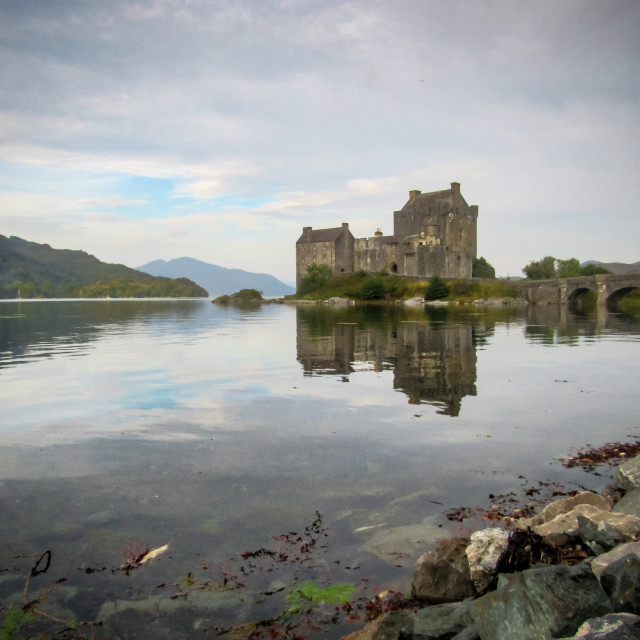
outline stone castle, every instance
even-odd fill
[[[409,191],[409,199],[400,211],[394,211],[394,235],[386,236],[378,229],[373,237],[356,239],[350,232],[348,223],[343,223],[341,227],[315,230],[306,226],[296,244],[296,281],[297,287],[305,275],[307,267],[312,264],[322,264],[330,266],[335,274],[356,272],[362,270],[368,273],[374,273],[382,270],[400,275],[428,278],[435,274],[445,278],[471,278],[473,261],[477,256],[477,225],[478,205],[468,205],[460,193],[460,183],[452,182],[450,189],[427,193],[416,190]]]

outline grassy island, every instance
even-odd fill
[[[363,271],[354,273],[337,275],[312,273],[309,281],[306,277],[295,295],[285,296],[285,300],[325,300],[336,297],[365,301],[369,300],[394,301],[426,296],[427,290],[432,288],[435,283],[434,277],[430,280],[404,277],[384,272],[369,274]],[[512,282],[496,279],[458,279],[445,282],[438,278],[445,288],[438,287],[440,292],[432,299],[470,303],[477,299],[500,298],[517,298],[518,288]]]

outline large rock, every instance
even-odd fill
[[[582,516],[597,524],[605,521],[613,528],[624,534],[624,539],[631,540],[640,532],[640,519],[633,516],[601,509],[589,504],[580,504],[568,512],[562,513],[551,520],[532,528],[540,536],[547,536],[551,534],[564,533],[571,535],[578,535],[580,527],[578,517]]]
[[[577,633],[571,638],[583,640],[638,640],[640,637],[640,617],[629,614],[609,614],[601,617],[589,619],[581,625]],[[570,640],[567,638],[559,640]]]
[[[341,637],[339,640],[373,640],[375,634],[381,626],[383,622],[390,614],[383,614],[373,620],[371,620],[362,628]]]
[[[640,613],[640,558],[634,554],[630,554],[616,561],[605,567],[601,575],[600,580],[602,586],[609,597],[615,612],[623,612],[636,614]]]
[[[633,554],[640,557],[640,542],[630,542],[619,546],[604,554],[598,556],[591,561],[591,568],[594,573],[599,579],[606,567],[620,559],[630,554]]]
[[[523,518],[518,521],[518,527],[525,529],[529,527],[533,528],[553,520],[557,517],[572,511],[579,505],[589,505],[605,511],[610,511],[611,509],[607,500],[600,495],[590,492],[581,492],[572,497],[560,499],[546,505],[540,513],[530,518]]]
[[[617,502],[613,508],[614,512],[626,514],[640,517],[640,489],[634,489],[629,491]]]
[[[616,484],[625,492],[640,488],[640,456],[627,461],[619,466],[616,476]]]
[[[477,591],[482,592],[494,581],[498,561],[507,548],[509,539],[509,533],[503,529],[495,528],[490,528],[474,532],[471,536],[470,543],[466,549],[466,553],[470,569],[470,577]]]
[[[417,598],[429,604],[437,604],[460,601],[475,594],[475,589],[470,577],[469,563],[466,554],[468,539],[460,538],[448,538],[437,541],[435,550],[426,552],[418,559],[414,573],[411,590],[412,596]]]
[[[600,522],[596,522],[582,515],[578,515],[577,519],[578,525],[578,532],[582,540],[592,551],[598,555],[610,550],[621,543],[634,540],[640,532],[640,520],[630,515],[614,513],[607,513]]]
[[[403,611],[394,611],[385,616],[372,636],[372,640],[396,640],[401,637],[407,637],[411,638],[411,634],[413,626],[413,618],[411,613]]]
[[[589,617],[600,616],[612,612],[612,607],[605,592],[587,565],[558,565],[532,568],[509,576],[497,590],[479,598],[472,605],[471,612],[481,640],[540,640],[572,635],[577,631],[581,623]]]
[[[403,635],[406,640],[448,640],[474,623],[470,615],[471,600],[454,603],[437,605],[422,609],[415,613],[413,617],[414,622],[412,635]]]

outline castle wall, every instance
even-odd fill
[[[354,238],[348,228],[348,223],[343,223],[341,228],[314,231],[311,227],[304,227],[302,235],[296,243],[296,285],[298,285],[307,272],[307,267],[313,264],[330,266],[334,274],[353,272],[354,261]]]
[[[364,270],[369,273],[374,273],[381,270],[393,272],[392,264],[399,268],[399,255],[398,244],[393,236],[379,236],[377,237],[363,238],[355,239],[354,266],[354,271]],[[401,273],[398,269],[396,272]]]
[[[307,226],[297,244],[297,283],[301,280],[310,264],[328,264],[336,274],[362,270],[368,273],[374,273],[382,270],[407,276],[428,278],[436,274],[446,278],[472,278],[473,259],[477,257],[477,227],[478,207],[468,205],[460,193],[460,183],[453,182],[450,189],[424,194],[416,190],[409,192],[409,200],[400,211],[394,212],[394,235],[354,239],[344,222],[341,228],[313,231]]]
[[[354,271],[355,240],[353,236],[349,231],[340,235],[335,243],[335,250],[333,268],[335,273],[350,273]]]
[[[334,268],[335,262],[335,249],[334,242],[326,241],[328,242],[298,243],[296,246],[296,284],[299,285],[300,281],[306,274],[306,268],[312,264],[326,264]]]

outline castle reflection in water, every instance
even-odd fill
[[[365,311],[357,308],[338,310],[298,307],[297,312],[297,357],[307,375],[341,376],[347,382],[351,373],[364,370],[380,371],[393,370],[393,388],[406,394],[411,404],[427,403],[436,406],[440,414],[455,416],[459,414],[463,396],[476,396],[476,347],[472,325],[446,323],[434,316],[426,317],[424,313],[414,314],[382,308],[377,312],[370,308]]]

